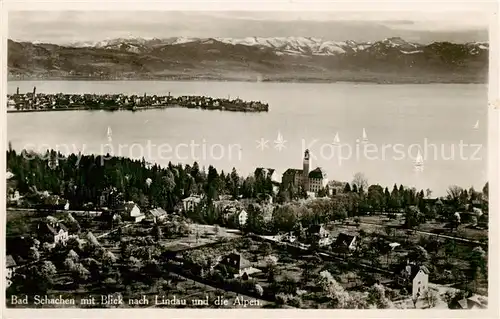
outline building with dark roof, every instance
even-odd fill
[[[317,168],[310,172],[308,178],[309,176],[309,191],[311,192],[318,193],[321,189],[325,188],[326,184],[325,182],[327,179],[326,174],[322,168],[318,167]]]
[[[15,269],[17,265],[12,255],[7,255],[6,258],[6,287],[9,287],[12,283],[11,279],[13,276]]]
[[[260,176],[261,176],[264,178],[269,178],[271,181],[276,182],[278,181],[276,177],[276,172],[275,170],[276,169],[259,167],[255,169],[254,174],[255,177]]]
[[[126,220],[131,220],[135,222],[139,222],[143,220],[145,216],[141,211],[139,207],[132,201],[130,201],[124,204],[124,216]]]
[[[225,256],[226,257],[221,258],[220,265],[224,265],[229,273],[233,274],[235,278],[241,277],[242,279],[246,279],[252,274],[260,272],[260,270],[256,268],[252,267],[252,264],[240,254],[236,253],[231,253]]]
[[[156,223],[163,220],[167,217],[167,213],[164,209],[160,208],[155,208],[148,211],[153,218],[153,221]]]
[[[356,246],[356,236],[343,233],[339,233],[339,234],[336,239],[336,240],[333,244],[333,250],[343,253],[349,253],[355,250]]]
[[[318,224],[314,224],[314,225],[309,226],[306,232],[309,242],[323,246],[329,245],[331,242],[330,236],[330,232],[322,225]]]
[[[63,243],[67,241],[69,237],[69,233],[67,227],[58,221],[54,221],[50,220],[50,221],[38,224],[38,235],[41,242],[48,242],[52,244]]]
[[[285,187],[285,188],[291,185],[297,188],[300,186],[307,192],[311,192],[317,194],[321,190],[325,188],[327,184],[327,178],[326,174],[323,169],[318,167],[310,172],[310,154],[309,150],[304,151],[303,165],[303,169],[287,169],[283,174],[282,179],[282,183]]]
[[[6,258],[6,267],[8,268],[12,268],[16,266],[17,265],[13,257],[11,256],[13,255],[7,255]]]

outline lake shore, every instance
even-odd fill
[[[104,111],[109,112],[124,111],[128,111],[137,112],[156,109],[186,108],[192,109],[192,107],[188,107],[177,105],[171,105],[167,106],[152,106],[142,107],[135,109],[124,108],[112,109],[95,109],[87,107],[75,107],[47,109],[23,109],[19,110],[7,109],[7,113],[23,113],[46,112],[71,111]],[[205,110],[221,111],[238,112],[246,112],[253,113],[264,112],[268,111],[254,111],[240,110],[222,109],[216,108],[218,109],[212,109],[206,108]],[[195,109],[200,109],[200,107],[196,107]]]
[[[429,74],[422,75],[404,74],[378,73],[359,74],[351,72],[345,73],[341,72],[338,74],[287,74],[267,75],[245,74],[231,75],[181,74],[157,75],[153,74],[149,75],[123,76],[114,77],[100,76],[80,76],[58,75],[32,75],[8,76],[8,81],[146,81],[165,81],[220,82],[289,83],[356,83],[379,84],[487,84],[488,80],[486,76],[479,74],[475,75],[465,74]]]

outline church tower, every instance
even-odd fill
[[[303,187],[306,192],[309,191],[309,180],[310,160],[310,154],[308,149],[307,149],[304,154],[303,165],[303,175],[302,177]]]

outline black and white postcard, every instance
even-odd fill
[[[64,309],[79,317],[84,309],[148,309],[160,315],[169,309],[192,309],[216,311],[283,309],[279,316],[301,309],[315,309],[313,316],[326,314],[320,310],[399,310],[397,317],[416,311],[425,318],[435,311],[446,316],[463,316],[465,310],[479,313],[476,318],[497,312],[498,251],[492,251],[498,233],[498,103],[498,64],[491,54],[499,52],[495,2],[399,3],[273,3],[256,5],[213,3],[93,3],[4,3],[4,88],[2,92],[4,154],[5,203],[4,287],[6,311]]]

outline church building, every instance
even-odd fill
[[[286,187],[291,184],[295,187],[302,187],[306,192],[310,192],[316,194],[322,189],[326,187],[328,181],[326,174],[322,168],[318,167],[314,169],[315,170],[310,171],[310,154],[309,150],[304,151],[303,166],[302,170],[298,169],[288,169],[283,173],[282,180],[282,184]]]

